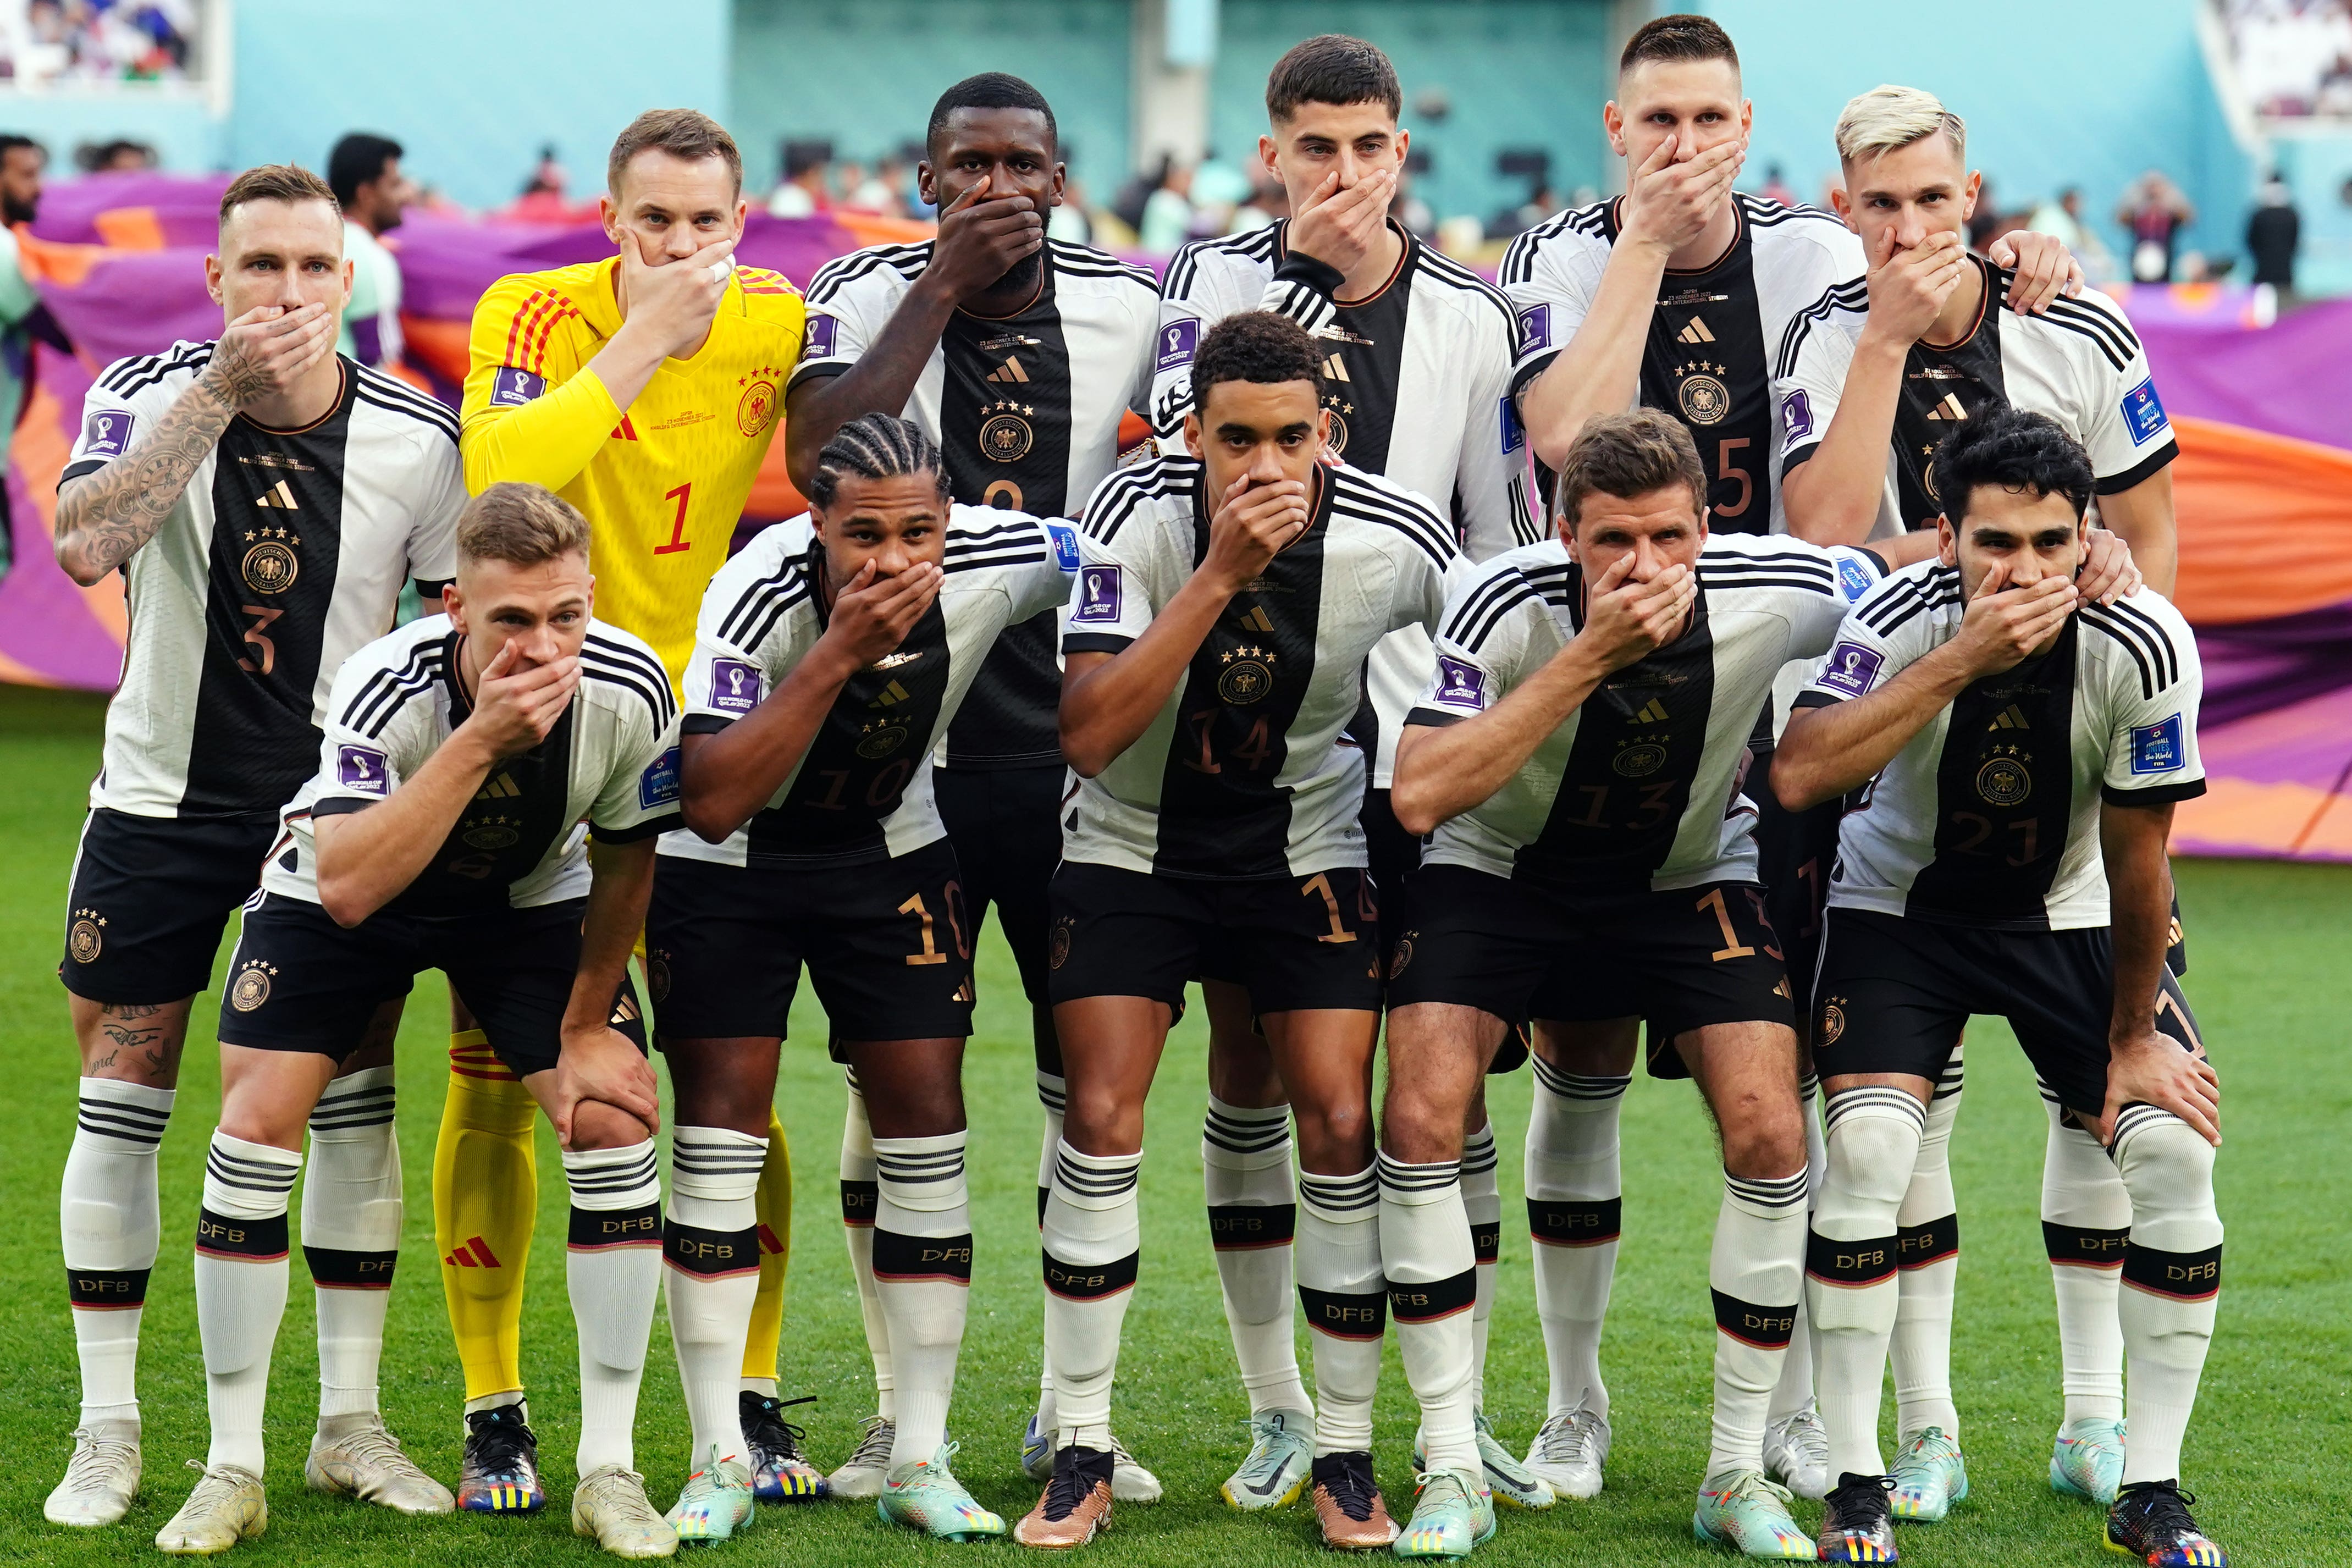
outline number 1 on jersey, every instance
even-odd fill
[[[668,542],[656,546],[652,553],[658,555],[686,551],[691,549],[691,542],[684,540],[683,535],[689,503],[691,485],[691,480],[665,493],[664,500],[673,500],[677,502],[672,534]]]

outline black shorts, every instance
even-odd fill
[[[1383,975],[1392,963],[1400,937],[1415,924],[1410,879],[1419,868],[1426,841],[1404,831],[1393,814],[1390,790],[1368,789],[1360,818],[1379,906],[1379,942]]]
[[[165,1004],[201,993],[209,984],[219,943],[232,912],[252,897],[279,826],[277,814],[211,819],[150,818],[97,807],[87,816],[73,870],[61,980],[70,994],[108,1004]]]
[[[247,908],[220,1015],[218,1035],[222,1043],[263,1049],[312,1052],[341,1061],[360,1047],[372,1015],[383,1002],[407,994],[420,971],[440,969],[477,1020],[499,1060],[520,1078],[558,1065],[562,1024],[577,973],[584,898],[525,909],[498,908],[446,916],[380,911],[354,928],[341,928],[316,902],[265,892]],[[625,978],[612,1017],[613,1026],[644,1048],[643,1016]]]
[[[736,867],[670,855],[660,856],[646,924],[647,966],[658,1039],[782,1038],[804,962],[836,1043],[967,1037],[971,1033],[972,926],[965,909],[955,851],[944,838],[898,857],[834,866],[782,868]]]
[[[1362,868],[1339,868],[1314,876],[1220,882],[1155,876],[1094,863],[1065,861],[1054,878],[1050,967],[1051,995],[1055,1004],[1101,995],[1141,995],[1181,1008],[1187,982],[1204,975],[1245,986],[1257,1015],[1326,1008],[1378,1012],[1381,1005],[1377,901],[1371,879]]]
[[[1793,1006],[1760,887],[1745,883],[1718,883],[1670,891],[1567,889],[1443,863],[1423,866],[1415,885],[1419,925],[1402,941],[1388,993],[1391,1009],[1423,1002],[1467,1005],[1508,1021],[1529,1016],[1540,989],[1544,1005],[1532,1016],[1574,1022],[1639,1016],[1650,1021],[1651,1070],[1658,1076],[1685,1076],[1671,1041],[1685,1032],[1717,1024],[1760,1022],[1793,1026]]]
[[[961,871],[962,900],[972,933],[977,933],[992,903],[997,908],[1000,927],[1014,958],[1026,998],[1034,1005],[1047,1002],[1047,935],[1051,921],[1048,888],[1061,856],[1062,836],[1058,818],[1068,773],[1059,763],[1049,766],[988,770],[940,768],[933,774],[935,798]]]
[[[1819,1076],[1904,1073],[1937,1080],[1968,1016],[2004,1016],[2043,1082],[2067,1109],[2094,1119],[2104,1110],[2113,988],[2111,931],[2105,927],[2057,931],[2000,931],[1907,919],[1864,910],[1831,910],[1816,988],[1820,1010],[1813,1048]],[[2191,1050],[2202,1051],[2197,1026],[2175,977],[2166,969],[2156,1012],[2157,1027]]]
[[[1844,797],[1836,797],[1798,813],[1782,806],[1769,786],[1771,749],[1753,752],[1748,795],[1759,811],[1754,835],[1769,913],[1784,952],[1800,1019],[1811,1016],[1810,987],[1821,942],[1830,875],[1837,854]]]

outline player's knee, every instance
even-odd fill
[[[1352,1173],[1370,1164],[1373,1122],[1368,1100],[1351,1098],[1341,1102],[1311,1104],[1294,1102],[1297,1143],[1302,1160],[1315,1170]]]
[[[1715,1107],[1722,1141],[1726,1170],[1742,1177],[1761,1178],[1785,1175],[1806,1163],[1807,1155],[1801,1114],[1791,1086],[1788,1091],[1747,1090],[1720,1101]]]
[[[1141,1105],[1128,1103],[1108,1085],[1071,1085],[1065,1102],[1064,1139],[1075,1149],[1090,1155],[1105,1156],[1132,1152],[1141,1147],[1143,1122]]]
[[[1901,1090],[1883,1089],[1851,1090],[1832,1100],[1826,1119],[1828,1166],[1824,1192],[1832,1190],[1854,1201],[1886,1210],[1891,1218],[1909,1187],[1921,1144],[1923,1115],[1915,1100]]]
[[[2132,1202],[2134,1237],[2142,1238],[2150,1225],[2170,1217],[2200,1218],[2215,1214],[2212,1183],[2216,1150],[2194,1128],[2172,1114],[2147,1105],[2127,1107],[2118,1117],[2114,1159]]]
[[[579,1152],[632,1147],[653,1138],[653,1130],[634,1114],[599,1100],[582,1100],[573,1110],[570,1148]]]

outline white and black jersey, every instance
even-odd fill
[[[1639,377],[1639,403],[1672,413],[1690,429],[1709,475],[1710,528],[1719,532],[1785,532],[1780,414],[1771,392],[1775,357],[1791,322],[1834,285],[1865,276],[1865,258],[1860,242],[1834,215],[1809,206],[1790,207],[1735,192],[1738,236],[1721,258],[1703,269],[1664,271],[1652,315]],[[1618,197],[1564,212],[1517,237],[1507,250],[1499,279],[1518,314],[1521,342],[1515,390],[1524,389],[1571,340],[1591,306],[1620,230]]]
[[[1510,305],[1491,284],[1391,222],[1403,247],[1395,273],[1364,300],[1341,304],[1332,292],[1344,280],[1337,269],[1287,251],[1286,220],[1245,234],[1192,243],[1171,261],[1161,289],[1160,336],[1151,402],[1153,422],[1165,442],[1176,435],[1192,405],[1191,364],[1202,335],[1227,314],[1267,309],[1293,317],[1326,343],[1323,403],[1330,416],[1332,449],[1353,468],[1391,480],[1447,510],[1457,545],[1477,562],[1540,536],[1528,497],[1524,437],[1510,399],[1517,332]],[[1373,784],[1387,788],[1392,772],[1396,733],[1432,667],[1426,633],[1413,626],[1381,643],[1369,664],[1368,685],[1379,732],[1372,748]]]
[[[745,826],[717,846],[684,830],[665,836],[660,854],[730,865],[764,868],[854,866],[906,854],[945,837],[935,804],[930,753],[943,729],[952,722],[990,652],[1007,631],[1064,604],[1079,559],[1074,527],[999,509],[959,505],[950,508],[941,590],[898,648],[846,681],[793,773]],[[715,575],[702,600],[695,649],[685,676],[685,733],[714,733],[746,716],[779,687],[824,634],[829,615],[819,587],[825,564],[822,547],[805,514],[763,530]]]
[[[1127,411],[1147,415],[1158,314],[1158,283],[1149,271],[1083,245],[1050,241],[1038,296],[1024,310],[1002,320],[955,311],[902,413],[940,444],[955,501],[1046,517],[1073,515],[1118,463],[1120,424]],[[1061,760],[1055,718],[1060,685],[1052,618],[1043,615],[1001,637],[947,732],[944,760],[951,768],[1058,765]],[[845,373],[866,353],[932,257],[932,242],[863,248],[825,264],[810,281],[803,346],[793,383]]]
[[[1900,752],[1844,816],[1828,905],[1991,929],[2060,931],[2110,923],[2097,818],[2102,800],[2123,805],[2158,805],[2204,794],[2197,732],[2202,676],[2194,637],[2174,605],[2145,588],[2110,607],[2084,603],[2052,647],[2008,670],[1975,681]],[[1893,574],[1853,607],[1822,668],[1796,703],[1814,708],[1864,696],[1958,633],[1965,609],[1958,571],[1929,561]]]
[[[1081,780],[1075,812],[1065,818],[1064,858],[1178,878],[1238,881],[1365,866],[1363,755],[1340,737],[1360,705],[1363,662],[1380,638],[1402,626],[1434,625],[1461,560],[1447,526],[1423,499],[1345,465],[1318,465],[1313,518],[1307,531],[1227,604],[1150,727],[1097,777]],[[1166,457],[1114,476],[1097,490],[1082,522],[1082,563],[1068,611],[1064,652],[1118,653],[1137,639],[1206,558],[1210,523],[1200,495],[1203,465],[1189,458]]]
[[[591,878],[584,839],[627,843],[667,831],[678,822],[677,710],[663,665],[647,644],[618,627],[592,620],[580,657],[581,682],[544,742],[494,766],[424,871],[384,908],[411,915],[450,915],[501,907],[531,908],[586,896]],[[461,669],[467,641],[445,615],[420,618],[352,654],[335,677],[315,773],[284,808],[281,836],[265,866],[261,886],[268,892],[318,903],[312,819],[378,805],[420,770],[474,710]]]
[[[1699,557],[1699,589],[1686,629],[1672,642],[1607,677],[1488,801],[1439,826],[1424,859],[1573,888],[1667,890],[1721,881],[1756,881],[1755,807],[1741,790],[1754,720],[1783,663],[1829,649],[1848,605],[1879,579],[1884,565],[1870,551],[1737,535],[1710,535]],[[1585,590],[1580,570],[1557,538],[1508,553],[1479,569],[1450,600],[1437,639],[1437,671],[1411,722],[1448,725],[1491,708],[1555,658],[1583,627]]]
[[[1906,354],[1888,457],[1888,482],[1894,504],[1906,528],[1929,527],[1942,511],[1931,461],[1946,437],[1989,409],[2011,406],[2048,415],[2086,447],[2101,495],[2132,489],[2172,462],[2179,451],[2141,344],[2115,301],[2095,291],[2054,300],[2045,315],[2025,315],[2002,308],[2012,273],[1972,256],[1982,290],[1978,314],[1966,335],[1949,346],[1915,342]],[[1867,283],[1855,279],[1832,287],[1789,325],[1777,358],[1774,386],[1782,430],[1782,471],[1808,460],[1829,431],[1858,340],[1867,321]]]
[[[129,628],[120,687],[108,710],[102,768],[91,789],[91,805],[149,817],[212,817],[276,812],[315,768],[322,711],[338,668],[353,652],[391,629],[404,581],[444,582],[455,575],[455,521],[467,499],[454,413],[396,379],[340,358],[343,386],[331,412],[302,430],[269,430],[240,414],[230,421],[154,535],[124,563]],[[119,360],[92,386],[61,482],[69,483],[109,465],[150,433],[210,363],[214,344],[180,342],[167,353]]]

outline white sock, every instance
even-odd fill
[[[756,1229],[756,1190],[768,1140],[727,1129],[677,1126],[672,1140],[669,1213],[664,1228],[665,1290],[676,1355],[693,1432],[688,1468],[698,1471],[716,1458],[742,1459],[746,1453],[739,1418],[740,1368],[757,1289],[760,1253]]]
[[[1618,1121],[1630,1075],[1582,1076],[1565,1073],[1538,1055],[1534,1058],[1536,1089],[1526,1139],[1525,1178],[1537,1300],[1549,1371],[1549,1415],[1563,1415],[1581,1405],[1605,1418],[1610,1405],[1599,1363],[1599,1351],[1621,1233],[1622,1194]]]
[[[1297,1364],[1293,1314],[1293,1241],[1299,1216],[1292,1174],[1293,1144],[1288,1105],[1254,1108],[1234,1107],[1211,1095],[1202,1145],[1205,1199],[1225,1316],[1253,1415],[1277,1410],[1313,1415]]]
[[[1034,1076],[1044,1121],[1036,1183],[1036,1213],[1041,1237],[1055,1154],[1064,1127],[1066,1090],[1065,1078],[1038,1069]],[[1038,1399],[1034,1419],[1036,1431],[1051,1441],[1058,1421],[1053,1390],[1051,1354],[1043,1342],[1047,1329],[1042,1329]]]
[[[2122,1274],[2119,1312],[2128,1358],[2127,1425],[2124,1484],[2180,1478],[2180,1451],[2215,1322],[2224,1231],[2213,1198],[2214,1148],[2183,1121],[2152,1106],[2135,1102],[2116,1115],[2114,1158],[2133,1202],[2133,1219]]]
[[[1898,1214],[1916,1161],[1927,1110],[1906,1091],[1890,1087],[1850,1089],[1831,1098],[1826,1113],[1827,1169],[1807,1248],[1805,1295],[1821,1349],[1818,1369],[1822,1421],[1830,1447],[1830,1476],[1885,1474],[1878,1447],[1878,1420],[1887,1351],[1898,1304]]]
[[[2095,1136],[2067,1119],[2053,1090],[2042,1086],[2049,1121],[2042,1196],[2042,1215],[2046,1252],[2051,1265],[2061,1346],[2064,1420],[2124,1418],[2124,1338],[2119,1317],[2120,1276],[2133,1215],[2131,1199],[2111,1159]]]
[[[1762,1470],[1762,1445],[1770,1397],[1795,1328],[1804,1261],[1808,1201],[1806,1173],[1802,1168],[1780,1178],[1741,1178],[1727,1172],[1711,1248],[1709,1279],[1718,1330],[1715,1350],[1709,1479],[1731,1470]]]
[[[1775,1423],[1813,1405],[1816,1394],[1812,1331],[1801,1296],[1795,1323],[1768,1407],[1768,1423]],[[1807,1150],[1808,1220],[1818,1199],[1826,1166],[1826,1145],[1817,1112],[1818,1077],[1808,1070],[1800,1076],[1799,1097]]]
[[[287,1300],[289,1275],[288,1202],[303,1161],[300,1153],[237,1139],[216,1130],[211,1139],[198,1225],[194,1271],[212,1433],[207,1466],[236,1465],[259,1476],[264,1468],[263,1422],[271,1353]]]
[[[1472,1401],[1475,1265],[1456,1161],[1407,1164],[1381,1152],[1377,1160],[1381,1250],[1403,1369],[1421,1409],[1423,1452],[1430,1471],[1458,1469],[1483,1476],[1483,1461],[1477,1449]]]
[[[1898,1408],[1897,1433],[1901,1441],[1934,1426],[1957,1443],[1961,1434],[1950,1383],[1950,1349],[1958,1252],[1956,1203],[1948,1159],[1950,1136],[1961,1104],[1963,1083],[1959,1051],[1956,1049],[1930,1101],[1913,1174],[1898,1213],[1898,1307],[1890,1349]]]
[[[887,1327],[882,1313],[872,1268],[873,1230],[878,1201],[878,1181],[871,1132],[864,1099],[853,1071],[847,1074],[847,1103],[839,1169],[843,1222],[877,1388],[877,1412],[884,1420],[896,1419],[895,1387]]]
[[[1057,1407],[1057,1447],[1076,1446],[1106,1453],[1110,1447],[1109,1402],[1125,1315],[1139,1264],[1139,1207],[1138,1194],[1141,1153],[1097,1157],[1081,1153],[1062,1141],[1042,1228],[1048,1347]]]
[[[301,1205],[301,1241],[314,1285],[320,1385],[320,1418],[377,1411],[378,1378],[386,1314],[404,1218],[401,1160],[394,1130],[394,1069],[388,1066],[348,1073],[331,1081],[309,1120],[310,1150]]]
[[[80,1369],[81,1422],[140,1422],[136,1388],[136,1362],[143,1303],[159,1246],[160,1226],[156,1156],[176,1092],[111,1079],[80,1079],[78,1127],[66,1161],[60,1193],[60,1231]]]
[[[1314,1405],[1299,1407],[1314,1416],[1316,1456],[1370,1451],[1386,1310],[1377,1183],[1371,1167],[1349,1177],[1299,1173],[1300,1219],[1296,1247],[1298,1297],[1310,1330],[1318,1398]]]
[[[1472,1395],[1474,1409],[1483,1410],[1486,1353],[1499,1266],[1501,1204],[1497,1173],[1498,1158],[1490,1121],[1465,1137],[1460,1179],[1465,1215],[1470,1226],[1476,1275],[1476,1295],[1473,1316],[1473,1371]]]
[[[577,1472],[583,1477],[604,1464],[634,1470],[634,1423],[660,1280],[663,1236],[656,1144],[651,1138],[625,1148],[563,1152],[562,1162],[571,1195],[566,1278],[578,1341],[581,1384],[581,1429],[576,1453]]]
[[[966,1326],[973,1250],[965,1163],[966,1131],[920,1138],[875,1139],[880,1197],[873,1236],[874,1268],[879,1301],[887,1325],[897,1390],[898,1421],[891,1466],[930,1460],[944,1442],[958,1358]]]

